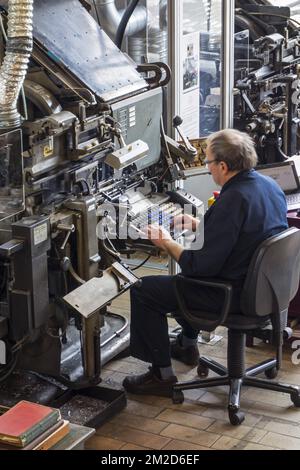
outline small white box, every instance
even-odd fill
[[[141,140],[138,140],[107,155],[105,163],[117,170],[122,169],[132,164],[138,160],[148,155],[149,149],[148,144]]]

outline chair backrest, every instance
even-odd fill
[[[298,290],[300,274],[300,231],[296,228],[291,228],[267,239],[258,247],[251,260],[241,296],[241,310],[243,314],[253,316],[263,316],[285,311]]]

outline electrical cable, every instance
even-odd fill
[[[109,238],[107,234],[105,235],[106,239],[104,241],[103,239],[103,244],[106,250],[115,258],[119,261],[121,260],[121,256],[120,253],[117,252],[116,249],[113,244]],[[106,240],[109,244],[111,248],[107,247],[107,246],[105,242]]]
[[[92,0],[94,7],[97,19],[99,25],[100,27],[100,20],[97,8],[95,2],[95,0]]]
[[[70,266],[68,271],[73,278],[74,279],[75,279],[78,284],[82,285],[86,283],[86,281],[81,278],[74,269],[71,263],[70,262]]]
[[[130,268],[132,272],[133,271],[134,271],[142,267],[152,256],[150,253],[141,263],[133,268],[132,267]]]
[[[288,160],[289,157],[287,156],[279,146],[277,146],[277,150],[279,154],[283,157],[284,160]]]
[[[116,337],[119,337],[122,332],[126,329],[129,323],[127,319],[127,318],[117,314],[109,312],[106,312],[108,313],[104,316],[111,317],[115,317],[124,319],[125,321],[124,325],[118,330],[113,333],[109,338],[102,343],[100,344],[100,348],[102,348],[112,340]]]
[[[132,0],[130,4],[128,6],[123,15],[117,30],[115,39],[115,43],[118,48],[121,49],[125,31],[128,23],[135,9],[139,2],[139,0]]]

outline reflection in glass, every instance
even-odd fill
[[[250,63],[249,34],[249,30],[244,30],[235,34],[234,42],[235,46],[235,82],[240,79],[242,79],[246,76],[249,71]]]
[[[220,68],[221,46],[221,0],[184,0],[183,15],[183,29],[184,35],[195,33],[199,33],[199,78],[198,82],[199,94],[199,107],[200,111],[199,122],[199,136],[202,137],[220,129],[220,108],[221,104],[220,89]],[[187,78],[189,86],[191,81],[195,84],[195,58],[184,65],[185,68],[189,67],[189,72]],[[184,70],[183,89],[186,83],[185,76],[186,70]]]
[[[167,0],[144,0],[139,2],[140,7],[145,6],[147,13],[147,23],[142,27],[140,31],[132,36],[127,36],[127,51],[129,56],[138,64],[148,62],[160,62],[168,63],[168,40],[167,17]],[[123,0],[123,1],[118,2],[118,6],[122,9],[126,8],[130,1]],[[125,45],[125,40],[123,44]]]

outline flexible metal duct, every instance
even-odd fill
[[[118,10],[115,4],[115,0],[95,0],[95,4],[100,20],[102,28],[109,34],[114,37],[123,15],[125,10]],[[126,28],[125,35],[127,36],[131,36],[145,29],[147,24],[147,9],[143,6],[138,6],[134,11],[130,19]]]
[[[168,31],[161,30],[156,28],[150,28],[146,36],[146,32],[144,35],[130,37],[128,40],[128,53],[131,58],[137,63],[141,63],[142,58],[147,58],[149,62],[155,62],[159,61],[161,62],[168,63]]]
[[[144,60],[151,62],[163,62],[168,63],[168,33],[167,10],[168,7],[167,0],[147,0],[148,24],[146,28],[138,34],[135,35],[128,38],[128,53],[136,63],[140,63]]]
[[[0,71],[0,128],[14,128],[21,125],[21,117],[17,109],[17,102],[27,71],[33,43],[32,27],[33,11],[33,4],[34,0],[9,0],[8,7],[8,25],[6,51],[4,59]]]

